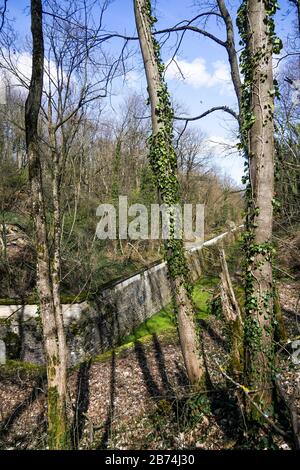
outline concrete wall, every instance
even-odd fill
[[[171,293],[166,262],[157,264],[142,272],[102,289],[96,299],[92,302],[85,302],[69,305],[63,305],[63,310],[69,354],[69,364],[73,365],[85,359],[91,355],[99,354],[117,344],[127,335],[131,333],[138,325],[171,302]],[[43,348],[41,322],[36,305],[11,305],[7,306],[0,306],[0,340],[5,342],[7,358],[18,359],[35,363],[43,363]],[[233,232],[227,232],[202,244],[193,245],[188,251],[188,258],[193,281],[200,277],[202,269],[201,262],[201,252],[203,247],[214,245]]]

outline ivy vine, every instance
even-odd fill
[[[258,305],[254,272],[264,261],[272,261],[275,250],[271,242],[266,242],[259,244],[255,243],[256,219],[260,212],[260,208],[256,206],[252,196],[252,187],[250,177],[250,164],[252,156],[249,146],[249,132],[255,122],[255,116],[252,109],[252,102],[253,86],[256,70],[259,65],[269,52],[264,44],[253,53],[249,46],[250,33],[248,13],[249,0],[244,0],[238,9],[237,24],[241,38],[240,43],[244,48],[240,56],[241,71],[244,77],[242,88],[242,95],[240,139],[239,149],[243,152],[245,159],[245,175],[242,180],[246,187],[245,195],[247,204],[246,215],[246,229],[244,235],[244,246],[246,262],[245,281],[246,296],[245,309],[246,314],[245,325],[245,344],[253,354],[262,352],[262,335],[271,335],[274,324],[274,317],[270,311],[271,300],[273,296],[273,289],[263,295],[262,304]],[[262,0],[265,6],[265,15],[264,22],[266,26],[266,33],[271,50],[274,54],[278,54],[282,47],[282,41],[276,36],[275,29],[274,16],[279,7],[276,0]],[[269,315],[272,319],[270,327],[265,327],[263,331],[258,318],[262,314]],[[273,80],[273,88],[269,90],[269,95],[273,98],[280,98],[277,81]],[[273,361],[273,348],[269,351],[263,350],[267,359],[272,367]],[[266,119],[273,119],[274,106],[270,104]],[[275,209],[279,206],[279,202],[274,198],[272,202]],[[267,77],[263,74],[260,78],[261,82],[266,81]],[[255,378],[255,370],[252,370],[250,375]],[[253,312],[257,312],[259,316],[253,316]],[[250,365],[255,369],[255,361]]]
[[[165,240],[164,247],[164,256],[168,264],[170,275],[173,279],[179,277],[184,280],[184,284],[189,296],[191,297],[191,284],[189,278],[189,272],[184,252],[183,240],[175,237],[176,225],[176,215],[171,207],[180,203],[179,195],[180,191],[177,175],[177,158],[173,143],[173,122],[174,114],[167,86],[165,82],[164,75],[165,67],[161,58],[160,50],[160,46],[152,33],[151,37],[157,67],[159,73],[160,83],[159,88],[157,93],[158,101],[155,111],[158,121],[161,125],[157,133],[151,135],[149,139],[150,150],[149,155],[150,162],[155,178],[161,201],[165,204],[169,212],[169,238]],[[147,0],[144,13],[148,19],[151,33],[157,20],[155,16],[152,15],[151,2]]]

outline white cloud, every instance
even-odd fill
[[[31,76],[32,60],[32,56],[28,53],[25,52],[21,54],[16,54],[12,56],[12,63],[16,71],[21,78],[21,79],[25,81],[25,83],[29,84]],[[18,78],[12,74],[10,74],[12,84],[18,84],[19,82]]]
[[[15,53],[10,55],[4,51],[2,51],[3,57],[2,55],[1,61],[3,65],[3,69],[1,69],[0,74],[4,86],[9,83],[10,86],[21,86],[22,84],[29,85],[31,74],[31,55],[26,53],[18,54]]]
[[[3,68],[0,72],[0,77],[5,83],[9,83],[10,86],[17,86],[23,88],[25,86],[27,89],[30,83],[32,71],[32,55],[27,52],[15,53],[9,55],[7,51],[2,51],[2,56],[1,60],[3,64]],[[44,90],[48,90],[50,82],[55,85],[57,82],[57,67],[53,61],[48,61],[45,59],[44,88]],[[72,81],[72,85],[76,82]]]
[[[182,60],[175,57],[175,60],[171,62],[170,59],[167,63],[166,78],[170,80],[180,80],[196,88],[209,88],[218,86],[220,94],[225,94],[232,93],[232,86],[229,68],[227,64],[223,61],[219,60],[212,63],[212,71],[208,70],[205,58],[199,57],[190,62],[183,59]]]
[[[124,77],[124,81],[128,87],[128,88],[133,89],[137,89],[141,82],[141,78],[134,70],[130,70],[132,71],[127,72]]]

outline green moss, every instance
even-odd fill
[[[103,353],[99,355],[95,356],[91,359],[93,363],[105,362],[111,358],[113,354],[119,356],[126,355],[134,346],[137,341],[145,346],[152,344],[152,335],[148,334],[145,337],[141,337],[137,340],[129,341],[123,344]],[[167,343],[171,340],[178,339],[177,333],[174,327],[163,331],[160,337],[161,344]],[[75,370],[80,366],[78,365],[71,370]]]
[[[121,343],[126,344],[134,342],[148,335],[158,334],[162,332],[176,327],[176,316],[171,304],[170,304],[159,311],[136,328],[133,333],[125,337]],[[196,309],[196,318],[201,319],[206,318],[208,314],[208,304],[212,294],[212,289],[218,281],[216,278],[206,278],[199,281],[194,285],[192,296]]]
[[[231,331],[229,332],[230,342],[230,360],[228,368],[229,373],[233,375],[234,378],[239,380],[243,371],[244,346],[243,339],[243,327],[238,317],[231,325]]]
[[[171,328],[175,328],[176,324],[176,319],[175,314],[171,305],[167,306],[141,324],[133,333],[125,337],[123,341],[123,345],[129,342],[133,342],[145,336],[159,333],[166,330]]]
[[[4,298],[0,299],[0,305],[6,305],[4,306],[15,305],[33,305],[38,304],[38,297],[36,294],[32,294],[23,299],[17,298]],[[85,292],[81,293],[77,295],[71,294],[62,294],[61,296],[61,300],[62,304],[78,303],[82,302],[88,298],[88,294]]]
[[[88,299],[88,293],[86,292],[81,292],[81,293],[76,295],[68,294],[61,294],[61,303],[63,304],[80,303]]]
[[[0,379],[8,379],[13,378],[17,376],[22,379],[30,377],[34,378],[35,377],[42,376],[46,374],[46,367],[30,363],[16,360],[8,360],[5,364],[0,366]]]
[[[211,291],[206,288],[208,287],[212,287],[213,285],[213,279],[212,282],[208,284],[209,283],[202,284],[204,283],[197,283],[194,287],[192,295],[196,308],[196,315],[197,319],[203,319],[207,317],[209,312],[208,309],[208,303],[212,295]]]
[[[245,291],[242,285],[235,283],[233,284],[235,295],[236,295],[236,299],[239,305],[242,312],[244,311],[245,301]]]
[[[71,449],[70,433],[67,426],[67,418],[65,406],[65,403],[61,403],[58,392],[57,387],[49,387],[48,392],[48,444],[50,450],[67,450]]]
[[[0,305],[8,306],[11,305],[18,305],[24,303],[19,299],[7,298],[1,298],[0,301]],[[26,299],[26,303],[28,303],[27,301]]]
[[[1,221],[2,221],[7,224],[14,224],[18,225],[25,231],[29,228],[31,224],[31,220],[28,218],[16,212],[10,211],[1,211],[0,213]]]

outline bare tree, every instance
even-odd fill
[[[66,356],[65,339],[61,311],[54,306],[49,255],[49,250],[45,212],[40,141],[38,133],[38,120],[42,97],[43,87],[44,61],[44,45],[43,30],[42,7],[41,0],[32,0],[31,5],[32,38],[33,42],[32,63],[32,75],[25,107],[25,119],[27,152],[32,199],[32,210],[36,233],[37,267],[37,285],[39,296],[41,317],[43,328],[48,385],[48,427],[49,447],[53,449],[63,449],[68,447],[68,436],[66,406]]]
[[[199,175],[203,176],[207,170],[207,167],[211,154],[210,150],[207,144],[207,137],[204,132],[194,129],[187,129],[180,139],[177,146],[176,151],[178,162],[179,177],[181,184],[181,193],[184,202],[198,200],[199,196]]]

